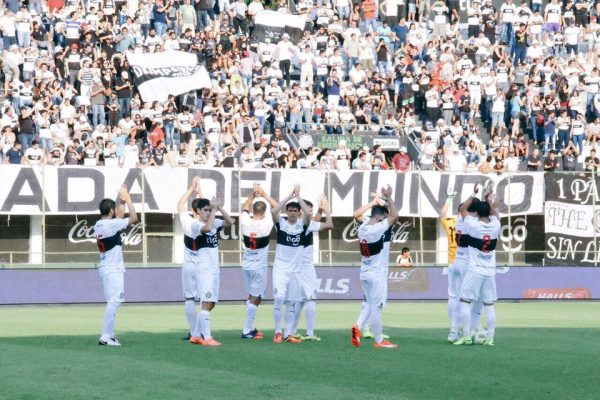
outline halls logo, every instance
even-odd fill
[[[428,278],[429,276],[427,268],[410,268],[394,267],[389,269],[388,280],[388,290],[391,292],[407,291],[412,292],[423,292],[428,290]]]
[[[350,279],[348,278],[337,279],[331,278],[324,278],[326,279],[317,278],[318,286],[317,293],[330,294],[341,294],[345,295],[349,293],[350,283]]]
[[[392,229],[391,242],[394,243],[406,243],[409,238],[409,229],[412,225],[412,223],[408,221],[403,221],[405,222],[395,224]],[[348,243],[354,242],[358,241],[358,229],[360,225],[353,221],[350,221],[344,229],[342,235],[343,240]]]
[[[557,289],[551,288],[540,288],[536,289],[528,289],[524,291],[523,297],[526,299],[588,299],[592,298],[590,288],[561,288]]]
[[[92,243],[96,243],[94,225],[88,225],[88,221],[85,219],[81,219],[71,228],[68,234],[68,239],[70,243],[77,244],[88,242]],[[128,228],[128,230],[124,231],[121,235],[123,245],[132,246],[140,245],[142,241],[142,226],[141,222]]]

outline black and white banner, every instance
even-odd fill
[[[600,199],[598,195],[599,178],[594,181],[592,173],[582,174],[566,174],[554,173],[546,175],[545,231],[546,241],[546,256],[547,264],[558,265],[595,264],[600,261],[597,245],[600,241]]]
[[[453,206],[453,210],[472,193],[475,184],[488,179],[484,175],[440,173],[434,171],[403,173],[392,171],[347,171],[327,172],[316,170],[293,169],[287,170],[253,170],[153,167],[138,169],[103,167],[30,167],[5,164],[2,168],[2,184],[0,188],[0,214],[32,215],[51,214],[93,214],[98,212],[97,207],[100,200],[106,197],[116,198],[118,188],[123,184],[128,187],[138,211],[153,213],[176,213],[176,203],[196,175],[201,177],[203,195],[208,198],[216,196],[232,214],[237,214],[246,198],[251,194],[253,184],[258,181],[274,199],[285,198],[296,183],[301,185],[301,195],[314,203],[323,192],[329,194],[333,217],[352,217],[353,211],[369,201],[369,194],[389,184],[393,190],[395,202],[401,216],[418,216],[436,218],[445,201],[448,191],[457,191]],[[492,176],[500,201],[500,213],[514,215],[539,214],[543,212],[544,190],[544,174],[540,172],[511,175]]]
[[[171,51],[156,53],[146,53],[142,54],[128,53],[127,58],[133,69],[135,83],[143,100],[148,102],[157,101],[164,102],[168,99],[168,95],[179,95],[195,89],[210,88],[212,84],[209,76],[204,66],[199,65],[197,57],[193,54],[180,51]]]
[[[271,43],[275,43],[279,42],[284,33],[289,34],[291,43],[298,43],[301,39],[306,24],[306,20],[303,16],[288,14],[284,14],[274,11],[266,10],[258,13],[255,18],[255,27],[252,39],[256,42],[263,42],[267,38],[271,39]]]

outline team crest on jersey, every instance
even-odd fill
[[[212,293],[211,292],[207,292],[205,295],[206,298],[210,299],[212,297]]]

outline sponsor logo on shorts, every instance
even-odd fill
[[[124,299],[125,297],[125,296],[124,292],[121,292],[119,296],[120,299]]]
[[[523,296],[526,299],[591,299],[591,292],[589,288],[560,288],[556,289],[546,288],[540,288],[536,289],[525,289]]]
[[[428,290],[429,271],[425,268],[413,268],[393,267],[395,268],[390,268],[388,276],[388,291],[393,292],[407,291],[410,292],[424,292]]]
[[[207,292],[205,295],[206,298],[210,299],[212,297],[212,293],[211,292]]]

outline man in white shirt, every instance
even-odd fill
[[[100,202],[99,207],[101,218],[94,226],[95,235],[100,253],[98,268],[103,284],[104,292],[107,303],[106,307],[102,334],[98,341],[98,345],[115,346],[121,346],[114,336],[114,327],[117,310],[125,298],[124,287],[124,274],[125,270],[123,258],[121,231],[137,222],[137,217],[133,203],[126,187],[124,185],[119,191],[120,204],[118,207],[114,200],[106,198]],[[126,204],[129,214],[129,218],[124,218],[124,204]]]
[[[294,46],[290,39],[289,33],[284,33],[281,41],[277,44],[276,53],[276,59],[282,72],[286,85],[286,87],[290,87],[290,82],[291,76],[290,74],[291,60],[294,53]]]

